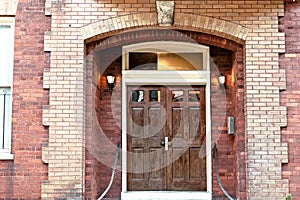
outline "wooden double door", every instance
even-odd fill
[[[206,166],[205,135],[206,131],[205,122],[206,117],[205,108],[205,86],[139,86],[131,86],[127,88],[128,104],[127,110],[128,114],[127,121],[127,171],[127,191],[206,191]]]

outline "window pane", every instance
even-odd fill
[[[157,54],[155,53],[137,52],[130,52],[129,55],[129,70],[157,70]]]
[[[198,70],[204,70],[204,54],[199,52],[195,53],[190,52],[188,53],[179,53],[161,52],[156,51],[152,52],[129,52],[129,70],[164,70],[162,71],[169,70],[182,71],[187,70],[191,71]]]
[[[178,71],[183,70],[192,70],[190,71],[197,70],[203,70],[203,54],[201,53],[158,53],[158,70],[174,70]]]
[[[4,141],[4,147],[5,149],[9,149],[11,145],[11,115],[12,111],[11,106],[11,93],[9,88],[5,97],[5,118]]]
[[[160,91],[158,90],[150,90],[149,93],[149,101],[153,101],[160,102]]]
[[[140,90],[133,90],[132,93],[132,102],[143,102],[144,100],[144,91]]]
[[[189,97],[188,98],[190,102],[198,102],[200,99],[200,91],[189,91],[188,95]]]
[[[183,91],[172,91],[172,101],[175,102],[182,102],[183,100]]]
[[[0,77],[0,85],[9,86],[11,85],[12,76],[13,60],[14,40],[14,34],[13,30],[12,23],[13,20],[7,20],[5,21],[0,19],[0,45],[1,43],[0,52],[0,72],[1,70]]]
[[[11,134],[11,95],[10,88],[0,88],[0,149],[6,148],[10,148]]]

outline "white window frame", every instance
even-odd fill
[[[10,75],[10,79],[6,82],[1,82],[0,80],[0,88],[1,90],[5,89],[9,89],[10,101],[8,107],[5,108],[5,109],[7,113],[7,109],[9,109],[10,114],[8,119],[6,115],[6,120],[0,124],[2,127],[4,122],[6,127],[4,131],[1,129],[0,137],[2,137],[0,147],[0,160],[11,160],[15,157],[14,156],[11,151],[11,139],[12,141],[11,132],[11,125],[12,105],[12,80],[13,75],[14,45],[14,38],[15,18],[13,17],[0,17],[0,26],[3,25],[7,25],[11,26],[11,32],[14,34],[11,34],[12,47],[12,53],[8,59],[11,59],[8,65],[12,65],[10,66],[5,66],[11,69],[9,73],[11,73]],[[0,53],[2,53],[8,47],[2,46],[3,50],[0,49]],[[5,105],[0,105],[0,106],[4,106]],[[4,137],[6,137],[5,141]]]
[[[182,42],[161,41],[157,42],[151,42],[141,43],[124,46],[122,52],[122,89],[122,185],[121,200],[152,200],[156,199],[175,200],[204,200],[208,200],[212,199],[212,169],[211,146],[211,127],[210,80],[209,48],[210,47],[197,44]],[[176,191],[127,191],[127,113],[127,87],[131,85],[138,85],[141,84],[143,85],[148,84],[182,85],[203,85],[206,89],[206,155],[207,191],[184,191],[180,192]],[[157,51],[158,49],[167,52],[177,53],[192,52],[196,52],[203,53],[203,65],[204,69],[200,71],[169,71],[147,70],[128,70],[129,60],[129,52],[147,51],[148,52]]]

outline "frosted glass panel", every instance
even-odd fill
[[[191,71],[196,70],[203,70],[203,54],[201,53],[158,53],[158,70],[174,70],[178,71],[183,70],[189,70]]]
[[[188,71],[200,70],[204,70],[203,53],[197,52],[199,53],[180,53],[160,52],[129,52],[129,70],[160,70],[164,71],[168,70],[181,71],[187,70]]]

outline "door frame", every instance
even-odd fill
[[[157,194],[158,197],[166,196],[162,199],[175,199],[180,197],[180,199],[211,199],[212,189],[212,173],[211,150],[211,128],[210,83],[210,71],[151,71],[151,73],[142,71],[122,71],[122,193],[121,195],[122,199],[142,199],[151,197],[145,194],[147,193],[153,195]],[[139,192],[132,191],[128,192],[127,189],[127,119],[127,87],[133,85],[141,85],[139,84],[148,85],[180,85],[184,86],[193,85],[200,85],[205,86],[206,120],[206,164],[207,186],[207,191],[191,192],[175,192],[170,191],[162,192],[147,191]],[[194,195],[195,198],[192,198],[191,195]]]
[[[212,172],[211,139],[211,103],[210,99],[211,89],[209,53],[209,47],[197,44],[193,44],[185,42],[160,41],[158,42],[149,42],[130,45],[123,47],[122,60],[122,138],[122,185],[121,200],[149,199],[147,200],[160,199],[180,200],[189,199],[205,199],[207,200],[212,199]],[[189,86],[196,85],[205,86],[206,122],[206,165],[207,187],[207,191],[131,191],[127,191],[127,97],[127,87],[136,85],[176,85]],[[147,70],[128,70],[128,53],[132,51],[139,51],[140,48],[144,52],[146,47],[156,49],[162,49],[168,52],[199,52],[203,53],[203,65],[204,69],[201,71],[169,71]]]

